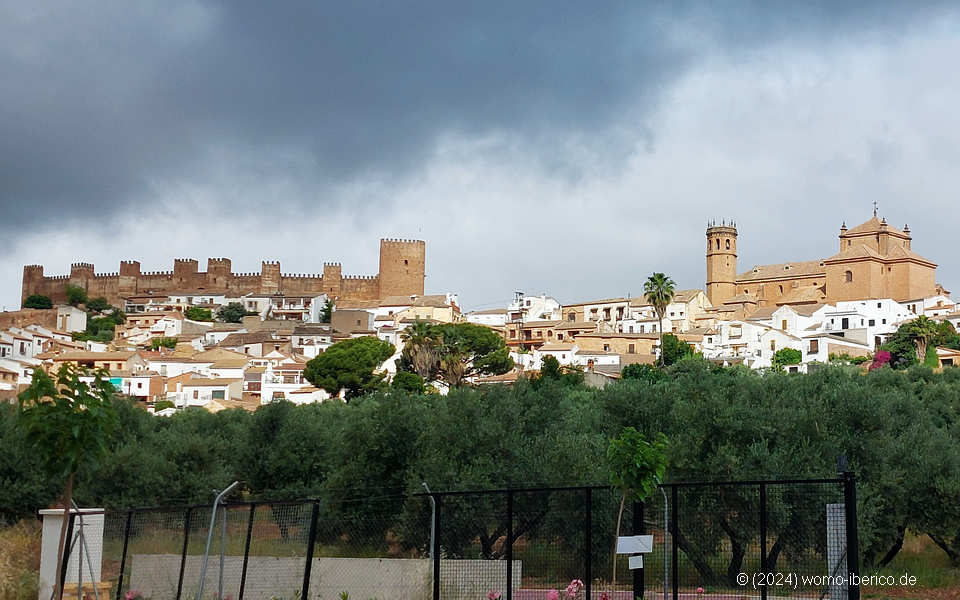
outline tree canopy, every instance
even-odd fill
[[[345,397],[348,401],[382,387],[384,374],[375,372],[395,351],[394,345],[372,336],[364,336],[335,343],[322,353],[307,363],[303,376],[314,385],[333,396],[339,395],[342,389],[345,393]]]
[[[23,304],[23,308],[46,309],[50,309],[53,307],[51,299],[47,296],[38,294],[32,294],[26,298]]]
[[[479,375],[493,375],[506,373],[515,366],[503,339],[497,332],[487,327],[470,323],[451,323],[431,324],[424,321],[416,321],[402,333],[405,344],[397,366],[399,370],[415,372],[426,381],[442,381],[451,387],[458,387],[464,384],[468,378]]]
[[[248,315],[257,314],[246,310],[242,303],[236,302],[231,302],[220,308],[217,313],[217,319],[222,322],[235,323],[240,323],[243,321],[243,317]]]
[[[203,307],[191,306],[184,311],[185,318],[195,321],[208,322],[213,321],[214,319],[211,309]]]
[[[86,303],[88,299],[87,294],[85,289],[81,287],[68,284],[65,289],[67,300],[70,305],[75,306]]]

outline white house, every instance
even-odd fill
[[[503,325],[508,321],[522,321],[559,320],[562,306],[558,300],[543,293],[538,296],[526,296],[521,292],[517,292],[513,301],[508,305]]]
[[[471,323],[493,327],[502,327],[506,325],[508,310],[503,308],[496,308],[486,310],[474,311],[467,313],[466,320]]]
[[[867,344],[826,331],[812,333],[803,337],[803,362],[807,364],[812,362],[827,363],[831,354],[837,355],[864,356],[871,354],[872,348]]]

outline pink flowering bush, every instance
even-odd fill
[[[555,590],[550,590],[546,595],[546,600],[559,600],[560,598],[560,594],[558,590],[554,589]]]
[[[697,599],[698,600],[702,599],[704,593],[704,589],[703,587],[699,587],[696,589]]]
[[[871,371],[881,368],[889,363],[891,359],[891,352],[883,350],[879,350],[875,353],[873,361],[868,369]]]
[[[500,600],[502,595],[499,591],[491,590],[490,590],[487,595],[488,600]]]
[[[125,600],[144,600],[143,594],[138,590],[129,590],[124,596]]]

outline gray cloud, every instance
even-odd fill
[[[430,215],[439,203],[457,201],[445,187],[421,185],[431,164],[482,157],[485,166],[515,164],[558,182],[547,197],[521,196],[522,214],[551,215],[536,207],[580,196],[597,178],[614,179],[638,157],[659,152],[669,134],[658,119],[680,80],[713,61],[778,62],[791,50],[830,52],[842,44],[896,45],[947,17],[949,3],[721,2],[586,3],[317,2],[284,3],[166,0],[150,3],[109,2],[40,8],[20,3],[0,7],[0,235],[16,244],[18,261],[34,249],[32,235],[57,228],[76,232],[75,243],[92,234],[108,242],[118,227],[149,229],[147,215],[160,210],[215,219],[220,229],[239,228],[268,209],[271,215],[322,216],[325,224],[371,234],[397,210],[397,190],[424,194],[423,214]],[[877,130],[869,140],[870,161],[876,169],[887,169],[904,159],[899,139]],[[819,157],[828,171],[811,171],[811,176],[830,177],[829,169],[857,160],[848,153],[832,152]],[[488,230],[500,228],[503,215],[479,215]],[[179,248],[151,249],[156,256],[179,254]],[[696,215],[697,224],[712,214]]]

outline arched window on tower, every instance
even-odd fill
[[[730,240],[726,238],[725,242],[725,246],[727,250],[729,250],[731,246],[730,244]]]
[[[783,293],[783,287],[782,285],[778,285],[779,293],[781,296]]]
[[[716,239],[716,249],[719,250],[720,248],[720,240],[718,239]]]
[[[853,275],[852,271],[848,270],[846,271],[845,272],[845,281],[849,283],[853,281]]]

